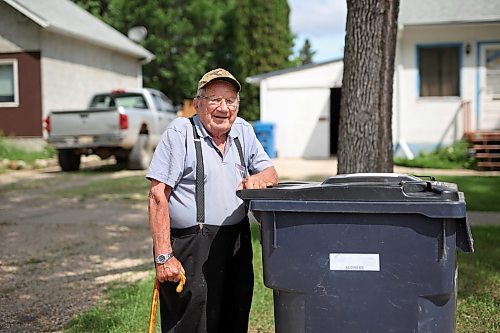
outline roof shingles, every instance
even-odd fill
[[[500,0],[407,0],[401,0],[399,16],[398,20],[400,25],[424,25],[454,23],[475,23],[500,22]]]

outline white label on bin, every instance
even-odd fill
[[[379,254],[367,254],[345,253],[329,253],[330,261],[330,270],[337,271],[380,271],[380,267]]]

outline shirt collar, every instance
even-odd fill
[[[198,115],[195,115],[193,118],[195,125],[196,130],[199,136],[204,138],[211,135],[209,135],[209,134],[201,122],[201,121]]]

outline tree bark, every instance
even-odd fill
[[[392,106],[394,67],[397,27],[397,19],[399,8],[399,0],[347,0],[348,11],[347,19],[341,104],[339,137],[338,166],[338,174],[366,172],[393,172],[392,149]]]

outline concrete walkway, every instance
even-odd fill
[[[472,211],[468,211],[467,213],[467,217],[471,225],[475,226],[476,225],[500,225],[500,213],[498,212],[484,212]]]

